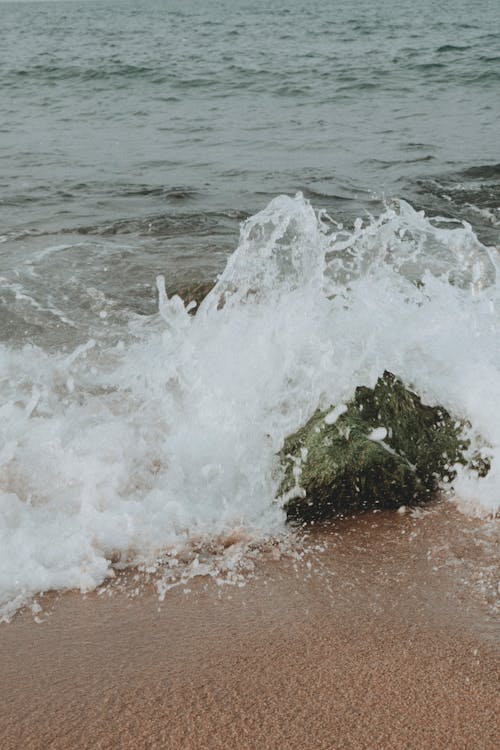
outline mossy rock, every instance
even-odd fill
[[[345,512],[373,508],[388,508],[425,502],[433,496],[443,481],[454,479],[456,463],[466,463],[464,456],[470,445],[463,435],[464,424],[456,421],[444,408],[424,405],[416,394],[409,390],[391,373],[385,372],[373,389],[359,386],[352,401],[344,407],[316,412],[304,426],[286,440],[279,457],[285,473],[279,493],[289,519],[312,520]],[[482,461],[476,467],[481,474],[487,473],[489,467]]]

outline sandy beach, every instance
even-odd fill
[[[277,557],[271,548],[261,554],[253,575],[243,587],[218,586],[202,577],[169,592],[161,603],[151,581],[138,585],[129,572],[97,593],[47,594],[39,600],[42,610],[36,616],[29,608],[1,627],[0,746],[5,750],[24,748],[249,748],[498,748],[500,741],[500,632],[498,614],[498,531],[492,522],[470,520],[443,503],[429,512],[368,514],[312,529],[293,553]]]

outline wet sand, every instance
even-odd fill
[[[161,604],[152,584],[144,582],[138,595],[130,572],[99,593],[48,595],[40,599],[39,624],[30,610],[19,613],[11,623],[0,626],[0,747],[4,750],[24,748],[135,748],[310,748],[415,748],[490,749],[500,747],[500,652],[498,527],[491,523],[468,520],[445,504],[423,514],[374,513],[312,529],[296,553],[279,558],[270,547],[256,563],[255,575],[242,587],[220,587],[201,578],[170,592]]]

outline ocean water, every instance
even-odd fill
[[[439,403],[472,424],[472,439],[480,434],[493,467],[484,480],[462,470],[451,490],[465,513],[494,514],[500,506],[500,36],[500,5],[494,0],[446,3],[360,0],[353,9],[340,2],[159,2],[0,2],[0,604],[5,618],[38,591],[66,587],[94,588],[118,565],[151,563],[160,556],[174,563],[187,547],[237,533],[249,541],[285,533],[284,515],[275,499],[279,478],[275,456],[285,438],[317,409],[349,399],[358,384],[373,384],[385,368],[396,373],[429,403]],[[173,292],[181,286],[207,280],[218,281],[194,316]]]

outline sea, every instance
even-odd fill
[[[470,425],[470,437],[492,464],[486,478],[461,468],[449,493],[465,514],[493,516],[500,507],[500,7],[498,0],[358,0],[354,3],[325,0],[72,0],[25,2],[0,2],[0,615],[6,619],[40,591],[95,588],[121,567],[156,564],[181,565],[186,549],[212,545],[235,534],[250,545],[289,534],[277,492],[281,479],[276,457],[285,440],[318,409],[348,401],[358,385],[371,385],[388,368],[430,404],[440,404]],[[184,302],[175,292],[206,282],[216,284],[197,308]]]

